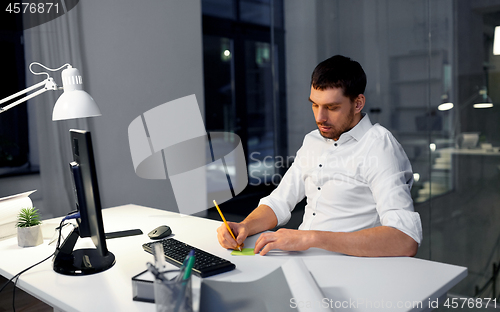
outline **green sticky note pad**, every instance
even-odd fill
[[[243,248],[242,251],[237,250],[237,249],[232,251],[231,254],[231,255],[236,256],[253,256],[255,255],[254,250],[253,248]]]

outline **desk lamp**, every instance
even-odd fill
[[[455,137],[456,141],[455,143],[457,147],[465,148],[463,147],[471,148],[475,147],[479,138],[479,132],[460,133],[461,127],[460,118],[463,110],[471,105],[475,109],[481,109],[490,108],[494,106],[492,101],[488,94],[486,86],[478,87],[477,85],[477,91],[472,94],[469,98],[465,100],[462,104],[455,107],[453,103],[449,99],[448,94],[443,94],[442,99],[442,103],[436,108],[440,111],[447,111],[454,109],[456,115],[452,130],[452,137]]]
[[[63,219],[61,226],[64,220],[76,218],[78,226],[73,229],[61,246],[58,245],[54,253],[53,270],[59,273],[69,275],[85,275],[97,273],[108,269],[115,264],[115,256],[107,250],[101,212],[101,207],[98,189],[93,151],[89,131],[70,130],[73,155],[74,161],[69,164],[73,177],[73,185],[76,197],[76,204],[78,212]],[[50,69],[39,63],[33,61],[28,68],[35,75],[47,75],[46,79],[34,85],[12,95],[0,101],[0,104],[13,100],[29,92],[34,91],[26,96],[10,104],[0,108],[1,113],[49,90],[58,90],[63,89],[64,93],[58,98],[53,109],[52,120],[62,120],[89,117],[100,116],[101,112],[90,95],[83,90],[81,73],[68,63],[56,69]],[[62,73],[63,88],[58,87],[53,78],[46,72],[36,73],[31,68],[35,64],[51,71],[57,71],[65,67]],[[78,237],[91,237],[96,248],[73,249]]]
[[[82,90],[82,78],[78,69],[73,67],[68,63],[56,69],[51,69],[37,62],[32,62],[29,67],[30,71],[35,75],[47,75],[46,79],[34,85],[1,100],[0,104],[5,103],[33,90],[38,90],[6,106],[0,108],[0,114],[13,107],[41,94],[49,90],[59,90],[63,89],[64,93],[57,100],[53,110],[52,120],[61,120],[88,117],[100,116],[101,112],[95,102],[89,94]],[[37,73],[32,70],[32,65],[39,65],[44,68],[51,71],[57,71],[65,67],[61,74],[63,83],[63,88],[59,87],[49,75],[45,72]]]
[[[454,105],[449,99],[449,98],[448,94],[443,94],[441,97],[442,101],[440,105],[439,105],[437,109],[440,111],[444,111],[452,109],[454,106]]]
[[[491,98],[488,96],[486,87],[484,87],[479,90],[479,94],[481,98],[481,100],[473,104],[473,107],[476,108],[489,108],[493,107],[493,104]]]

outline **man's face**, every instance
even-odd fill
[[[342,88],[331,88],[323,90],[318,90],[311,87],[311,91],[309,100],[312,104],[312,108],[317,125],[320,132],[323,137],[330,139],[338,140],[341,134],[350,130],[358,123],[361,117],[359,113],[361,112],[362,105],[360,109],[357,104],[358,100],[352,101],[348,97],[344,96]],[[363,99],[363,107],[364,105],[364,96],[360,95]]]

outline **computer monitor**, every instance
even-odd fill
[[[458,148],[465,149],[471,149],[476,148],[479,140],[480,133],[478,132],[471,132],[469,133],[462,133],[457,136],[457,142]]]
[[[114,265],[115,261],[115,257],[107,248],[102,217],[102,210],[99,193],[95,163],[90,132],[88,131],[71,129],[70,132],[73,156],[74,161],[70,163],[70,170],[72,174],[76,206],[80,216],[77,220],[78,227],[72,232],[56,252],[53,267],[56,272],[68,275],[85,275],[97,273],[108,269]],[[73,250],[78,237],[90,237],[96,248],[89,248]]]

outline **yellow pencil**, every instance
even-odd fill
[[[229,232],[235,241],[236,241],[236,239],[229,226],[225,218],[220,209],[215,200],[213,200],[213,202],[215,205],[221,217]],[[237,247],[239,251],[242,251],[241,247],[238,245]]]

